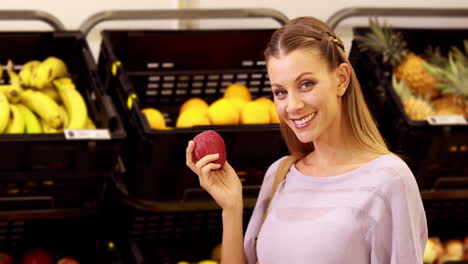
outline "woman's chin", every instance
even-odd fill
[[[305,143],[304,144],[313,142],[315,139],[315,137],[309,133],[296,133],[296,136],[301,143]]]

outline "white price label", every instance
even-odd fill
[[[93,129],[85,130],[87,129],[81,130],[82,129],[78,130],[64,130],[65,138],[69,140],[76,140],[89,139],[102,140],[106,140],[111,139],[111,137],[108,129]]]
[[[460,115],[435,115],[433,116],[428,116],[427,119],[428,123],[432,125],[466,125],[468,124],[464,116]]]

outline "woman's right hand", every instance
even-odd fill
[[[242,185],[238,176],[234,170],[227,161],[222,166],[213,162],[218,159],[219,154],[215,154],[207,155],[197,162],[196,163],[193,154],[195,143],[192,139],[188,144],[186,151],[186,164],[194,173],[198,175],[200,186],[206,190],[215,200],[223,210],[237,209],[242,208],[243,201],[242,200]]]

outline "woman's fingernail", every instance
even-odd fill
[[[218,158],[219,157],[219,153],[217,153],[214,155]]]

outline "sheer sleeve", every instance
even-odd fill
[[[281,162],[286,156],[281,158],[272,164],[268,169],[265,175],[255,207],[247,228],[244,240],[244,249],[247,261],[248,264],[255,264],[257,259],[254,245],[256,237],[259,231],[260,224],[263,218],[271,191],[273,186],[274,180],[275,175],[278,167]]]
[[[418,264],[423,263],[423,256],[428,234],[426,218],[424,209],[419,190],[413,174],[402,160],[403,165],[395,168],[384,168],[385,172],[389,179],[381,189],[381,194],[384,204],[380,215],[375,221],[371,236],[371,264]]]

